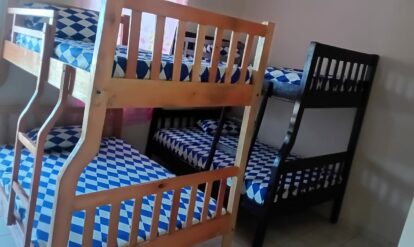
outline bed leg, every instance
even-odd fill
[[[341,209],[343,200],[343,193],[342,195],[335,199],[333,203],[330,219],[330,221],[332,224],[336,224],[338,222]]]
[[[259,247],[263,246],[265,238],[266,232],[269,222],[268,217],[269,219],[269,215],[267,214],[262,215],[264,216],[260,216],[259,220],[255,233],[252,246],[255,247]]]

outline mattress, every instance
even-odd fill
[[[302,84],[303,70],[288,68],[268,67],[266,70],[264,82],[264,86],[266,89],[269,82],[273,83],[273,96],[290,100],[295,100],[301,95],[302,91]]]
[[[92,62],[94,47],[95,44],[91,42],[77,41],[69,39],[55,38],[54,57],[63,62],[84,70],[90,71]],[[152,52],[140,49],[137,60],[137,79],[150,79],[152,60]],[[119,78],[125,77],[127,62],[127,47],[122,45],[118,45],[115,50],[113,69],[113,76]],[[160,80],[171,80],[173,75],[174,55],[163,55],[161,60],[160,75]],[[41,40],[26,35],[16,34],[16,44],[23,47],[31,50],[37,52],[41,51]],[[180,81],[189,81],[192,75],[193,61],[193,57],[183,57],[182,61]],[[203,82],[209,82],[210,61],[206,60],[202,60],[200,72],[200,80]],[[225,62],[219,62],[215,82],[224,82],[227,66]],[[231,82],[235,83],[239,81],[241,68],[234,64],[231,77]],[[249,83],[252,75],[252,67],[249,65],[245,81],[247,83]]]
[[[78,181],[76,194],[78,195],[116,188],[174,177],[174,175],[157,163],[151,160],[121,140],[113,138],[103,138],[99,152],[95,159],[85,168]],[[69,154],[69,151],[55,152],[51,151],[44,155],[44,161],[42,170],[32,235],[32,241],[35,246],[45,246],[49,236],[57,176]],[[93,238],[93,246],[106,246],[109,221],[110,206],[100,206],[96,211]],[[9,193],[11,185],[11,175],[14,151],[12,146],[2,146],[0,150],[0,183]],[[122,202],[121,206],[118,239],[118,246],[127,246],[133,209],[133,200]],[[154,202],[155,196],[148,196],[143,199],[141,216],[139,227],[139,240],[143,241],[149,237]],[[25,191],[29,194],[32,174],[33,157],[27,150],[23,150],[21,166],[18,178]],[[85,213],[81,211],[74,213],[72,217],[69,246],[81,246]],[[158,234],[162,235],[167,233],[172,202],[172,192],[164,193],[160,215]],[[181,229],[185,224],[190,194],[190,188],[184,188],[181,193],[180,206],[177,219],[177,229]],[[195,225],[199,222],[204,201],[204,195],[202,191],[198,191],[194,216],[192,220]],[[20,218],[25,219],[26,211],[19,200],[16,200],[16,209]],[[213,217],[216,206],[215,200],[211,199],[209,203],[209,217]]]
[[[207,160],[208,154],[210,150],[213,137],[197,127],[179,129],[175,128],[163,129],[159,130],[154,136],[154,140],[184,160],[190,165],[199,169],[203,169]],[[253,147],[251,156],[245,171],[244,186],[242,193],[250,199],[254,201],[258,204],[263,204],[266,198],[269,186],[271,170],[274,166],[274,160],[278,157],[279,149],[257,141]],[[286,181],[283,185],[279,182],[277,190],[284,190],[283,194],[281,198],[275,197],[274,201],[285,199],[292,195],[294,196],[298,194],[299,182],[312,186],[317,179],[317,175],[315,171],[308,170],[299,171],[294,175],[290,173],[286,174]],[[234,164],[235,158],[234,154],[227,153],[221,150],[217,150],[214,157],[211,169],[217,169],[230,166]],[[225,135],[220,137],[220,143],[229,147],[237,148],[238,139],[234,136]],[[298,155],[290,155],[287,160],[294,160],[300,158]],[[325,179],[323,187],[326,188],[330,186]],[[230,179],[227,185],[231,185]],[[294,193],[287,193],[292,190]],[[311,188],[312,190],[321,188]],[[336,177],[336,174],[331,175]]]

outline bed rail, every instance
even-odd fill
[[[83,246],[91,246],[95,214],[95,209],[100,206],[105,205],[111,205],[110,216],[110,221],[108,233],[108,246],[115,246],[118,230],[117,226],[119,217],[119,212],[121,203],[128,200],[134,200],[134,207],[129,240],[129,246],[145,245],[154,246],[162,246],[170,244],[172,242],[178,246],[190,246],[198,242],[211,238],[220,234],[225,234],[231,230],[231,222],[229,216],[230,213],[223,211],[224,203],[224,197],[227,185],[226,184],[227,178],[238,176],[240,168],[236,167],[226,168],[226,169],[183,176],[152,182],[93,193],[77,196],[74,202],[73,211],[81,211],[85,209],[86,213],[83,237]],[[149,240],[138,244],[137,234],[139,230],[140,212],[143,198],[154,194],[155,199]],[[159,214],[161,209],[163,194],[167,192],[173,192],[173,198],[171,208],[171,215],[169,223],[168,238],[158,235]],[[185,226],[182,230],[176,229],[176,223],[182,188],[191,187],[191,193],[187,215],[187,219],[191,219],[186,221]],[[204,200],[201,217],[201,222],[193,225],[192,218],[193,219],[196,196],[197,191],[200,185],[206,185]],[[208,218],[208,210],[213,184],[216,180],[220,182],[220,192],[216,202],[216,208],[214,217]]]

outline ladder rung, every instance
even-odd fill
[[[16,194],[21,200],[25,205],[23,205],[27,208],[29,204],[29,197],[22,187],[18,182],[14,181],[12,187]]]
[[[31,140],[25,133],[19,132],[18,135],[19,141],[34,155],[35,155],[37,150],[36,143]]]

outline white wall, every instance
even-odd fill
[[[398,241],[414,191],[414,165],[412,156],[414,132],[414,52],[414,34],[412,27],[414,20],[414,1],[408,0],[333,0],[329,1],[321,0],[258,0],[254,1],[246,1],[245,17],[260,20],[270,20],[276,22],[277,30],[271,56],[271,63],[280,66],[302,67],[305,58],[307,45],[313,40],[371,53],[376,53],[381,56],[379,68],[372,92],[357,151],[342,213],[342,220],[356,226],[380,240],[393,242],[394,246]],[[271,106],[264,127],[268,129],[261,136],[269,139],[272,127],[282,128],[286,126],[288,106],[278,103]],[[342,121],[353,114],[340,112],[330,116],[309,117],[306,121],[306,131],[310,136],[314,134],[310,124],[315,121],[323,128],[338,124],[343,133],[349,127]],[[334,135],[329,135],[330,141],[344,138]],[[305,149],[305,145],[299,144],[299,149]],[[318,139],[307,139],[313,143]],[[334,121],[328,121],[331,116]]]

